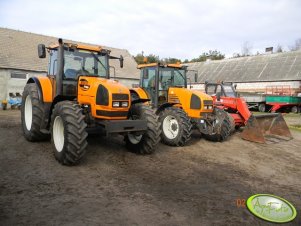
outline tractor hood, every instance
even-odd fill
[[[202,101],[200,102],[204,101],[208,102],[211,101],[212,103],[213,99],[210,95],[209,95],[200,91],[187,89],[183,88],[178,88],[172,87],[174,88],[169,88],[169,96],[174,97],[176,97],[182,99],[183,97],[183,101],[186,102],[192,98],[193,96],[196,97],[195,99],[199,98]],[[182,100],[181,103],[183,103]]]
[[[86,91],[87,91],[88,88],[91,91],[86,93],[86,95],[88,95],[95,96],[97,92],[96,91],[98,88],[100,84],[112,93],[121,94],[129,94],[129,89],[125,86],[117,81],[103,78],[95,77],[81,76],[79,79],[79,90]]]
[[[78,99],[81,104],[90,104],[91,108],[92,115],[97,118],[110,119],[123,119],[127,118],[129,108],[131,104],[130,99],[130,92],[128,88],[117,81],[96,77],[80,76],[78,84]]]
[[[213,101],[212,97],[200,91],[181,88],[171,87],[173,88],[169,88],[168,97],[168,102],[171,103],[179,104],[186,112],[189,116],[194,118],[198,118],[200,117],[200,113],[209,113],[213,112]]]
[[[209,95],[203,92],[196,90],[187,90],[189,91],[193,94],[196,95],[203,100],[213,100],[213,98]]]

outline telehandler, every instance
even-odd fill
[[[241,137],[246,140],[259,143],[273,143],[278,142],[284,140],[289,140],[293,138],[287,125],[281,113],[269,113],[257,115],[253,115],[250,111],[246,102],[241,96],[237,93],[233,84],[228,82],[216,82],[218,83],[210,82],[205,82],[205,92],[213,97],[214,103],[215,106],[226,111],[230,114],[233,119],[236,128],[244,127]]]
[[[161,123],[161,141],[166,144],[172,146],[183,146],[191,137],[192,129],[198,129],[202,136],[212,141],[223,141],[227,139],[230,134],[231,128],[231,117],[224,111],[218,108],[214,108],[212,97],[202,92],[193,90],[187,89],[187,76],[186,78],[187,67],[180,64],[174,64],[147,63],[138,65],[141,72],[140,84],[138,88],[131,89],[131,95],[133,100],[138,99],[150,99],[151,106],[155,109]]]
[[[109,59],[119,59],[121,68],[123,65],[123,57],[110,56],[110,51],[99,46],[94,46],[70,43],[65,43],[60,38],[57,43],[46,48],[43,44],[38,45],[38,54],[40,58],[46,58],[46,49],[50,55],[48,76],[33,77],[28,80],[23,93],[21,111],[22,126],[25,138],[29,141],[37,141],[51,138],[55,157],[62,165],[73,165],[78,164],[86,152],[88,131],[93,130],[106,135],[117,134],[123,135],[127,146],[131,151],[143,154],[152,153],[160,139],[160,125],[158,117],[150,107],[144,104],[148,99],[139,99],[131,101],[129,89],[118,82],[110,79]]]

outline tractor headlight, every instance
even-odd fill
[[[112,105],[114,107],[119,107],[119,105],[120,107],[119,102],[116,102],[114,101]]]
[[[128,107],[128,102],[121,102],[121,107]]]
[[[205,105],[205,109],[209,110],[213,109],[213,106],[211,105]]]

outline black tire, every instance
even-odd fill
[[[159,117],[161,125],[161,141],[165,144],[169,145],[170,146],[183,146],[191,139],[192,129],[192,124],[190,119],[187,115],[182,109],[175,107],[169,107],[160,112]],[[167,116],[168,117],[173,119],[171,120],[176,120],[177,122],[170,126],[174,126],[174,129],[178,129],[178,133],[176,135],[173,139],[169,138],[167,134],[164,132],[163,125],[165,126],[164,120],[168,120]],[[169,129],[173,130],[173,127]]]
[[[294,106],[291,108],[291,112],[296,114],[300,112],[300,110],[298,106]]]
[[[53,110],[51,118],[51,141],[54,149],[54,153],[55,157],[61,164],[66,165],[74,165],[78,164],[85,154],[86,152],[87,143],[86,139],[88,135],[86,131],[86,127],[87,125],[84,120],[84,115],[82,114],[82,110],[79,105],[71,101],[63,101],[56,104]],[[60,119],[63,127],[63,134],[64,138],[62,147],[59,151],[56,146],[60,142],[55,142],[55,132],[60,131],[58,126],[54,125],[57,123],[59,124]],[[54,121],[58,119],[58,122]]]
[[[231,130],[230,134],[234,133],[236,129],[235,121],[234,120],[232,116],[228,113],[227,112],[227,116],[229,120],[230,124],[230,130],[231,128],[230,132]]]
[[[140,104],[135,104],[131,106],[130,111],[130,115],[129,117],[133,119],[137,119],[146,120],[147,122],[147,130],[141,134],[139,135],[135,135],[134,133],[130,133],[126,135],[125,136],[126,147],[131,151],[140,154],[150,154],[154,152],[156,147],[160,140],[160,124],[157,116],[154,111],[150,106],[145,105],[138,103]],[[133,140],[133,139],[137,138],[137,141]]]
[[[266,110],[266,105],[264,103],[260,103],[258,107],[259,112],[265,112]]]
[[[24,137],[29,141],[33,141],[31,142],[37,141],[46,140],[50,138],[49,134],[42,133],[40,130],[41,126],[44,122],[44,106],[43,102],[39,99],[38,92],[38,88],[36,84],[34,83],[29,83],[31,84],[26,84],[23,93],[22,97],[21,112],[21,121]],[[29,114],[27,110],[26,112],[25,106],[27,102],[26,101],[30,102],[30,103],[32,107],[28,106],[32,111],[32,117],[31,124],[28,120],[28,125],[26,125],[25,114]]]
[[[210,141],[217,142],[222,142],[226,140],[227,140],[231,133],[232,129],[230,117],[232,118],[228,113],[223,110],[216,108],[215,109],[215,115],[219,118],[217,119],[222,120],[220,127],[216,133],[212,134],[203,134],[204,138]]]

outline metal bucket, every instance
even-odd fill
[[[270,114],[265,114],[256,116],[252,115],[247,122],[245,127],[241,135],[242,138],[249,141],[260,143],[275,143],[283,141],[287,141],[293,139],[289,129],[282,115],[277,113],[272,113]]]

